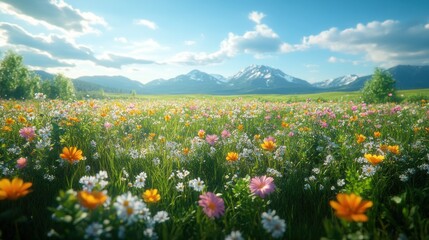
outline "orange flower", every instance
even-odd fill
[[[276,145],[273,141],[269,140],[268,141],[266,140],[265,139],[264,143],[261,144],[261,147],[265,150],[270,151],[274,151],[275,147],[276,149]]]
[[[395,146],[387,146],[388,151],[396,155],[400,154],[399,146],[397,145],[393,145]]]
[[[380,146],[380,150],[383,150],[381,151],[386,152],[388,149],[388,145],[384,144],[381,144]]]
[[[335,211],[336,216],[347,221],[364,222],[368,221],[368,217],[365,215],[365,211],[369,208],[373,206],[373,202],[364,200],[360,196],[353,194],[346,194],[340,193],[336,195],[337,201],[330,201],[330,205]]]
[[[61,154],[60,153],[60,158],[67,161],[71,164],[72,164],[83,159],[82,153],[83,152],[75,147],[69,147],[71,148],[64,147]]]
[[[365,154],[364,156],[372,165],[376,165],[384,160],[385,157],[383,155],[379,155]]]
[[[228,152],[226,158],[226,160],[230,162],[234,162],[238,160],[239,158],[239,154],[235,152]]]
[[[198,131],[198,135],[200,139],[203,139],[205,135],[205,131],[201,129],[201,130]]]
[[[24,183],[22,179],[16,177],[11,181],[8,179],[4,178],[0,180],[0,200],[8,199],[11,200],[15,200],[19,198],[23,197],[29,193],[30,192],[29,188],[32,186],[32,182],[26,182]]]
[[[12,131],[12,128],[8,126],[3,126],[2,130],[6,132],[8,132]]]
[[[359,144],[365,141],[366,137],[364,135],[360,134],[356,136],[357,140],[358,145]]]
[[[182,151],[183,155],[188,155],[190,151],[190,149],[188,148],[183,148]]]
[[[145,202],[150,203],[155,203],[159,201],[160,201],[161,198],[159,193],[157,189],[147,189],[142,195],[143,198]]]
[[[377,132],[374,132],[374,137],[377,138],[381,136],[381,133],[379,131],[375,131]]]
[[[5,124],[8,125],[13,125],[15,122],[16,121],[11,118],[7,118],[5,121]]]
[[[241,123],[239,126],[238,124],[237,130],[242,131],[244,130],[244,127]]]
[[[77,194],[77,197],[81,205],[89,209],[94,209],[101,205],[107,200],[107,196],[102,192],[94,191],[95,192],[81,191]]]

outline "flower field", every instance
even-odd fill
[[[226,100],[216,97],[185,98],[171,99],[97,100],[65,101],[40,99],[28,101],[0,100],[0,239],[110,239],[331,239],[429,239],[429,102],[372,105],[356,102],[329,102],[307,101],[292,103],[237,98]]]

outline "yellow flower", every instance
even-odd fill
[[[257,135],[254,135],[254,140],[259,140],[260,139],[260,135],[259,134],[255,134]]]
[[[383,150],[381,151],[386,152],[388,149],[388,145],[382,144],[380,146],[380,150]]]
[[[276,147],[276,145],[273,141],[269,141],[265,140],[264,143],[261,144],[262,149],[269,151],[274,151]]]
[[[75,147],[69,147],[71,148],[64,147],[61,154],[60,153],[60,158],[67,161],[71,164],[81,160],[83,159],[82,153],[83,152]]]
[[[159,201],[160,201],[161,198],[159,193],[157,189],[147,189],[142,195],[143,198],[145,202],[150,203],[155,203]]]
[[[18,119],[18,121],[22,123],[26,123],[27,121],[27,119],[25,117],[21,116],[19,116]]]
[[[360,134],[356,136],[357,140],[358,145],[359,144],[365,141],[366,137],[364,135]]]
[[[285,122],[282,122],[281,126],[284,128],[290,127],[289,126],[289,124]]]
[[[385,157],[383,155],[379,155],[365,154],[364,156],[372,165],[376,165],[383,161]]]
[[[243,131],[244,130],[244,126],[241,124],[240,125],[239,124],[237,128],[239,131]]]
[[[171,116],[169,115],[165,115],[164,118],[165,121],[169,121],[171,118]]]
[[[365,215],[365,211],[369,208],[373,206],[373,202],[364,200],[360,196],[353,194],[346,194],[340,193],[336,195],[337,201],[330,201],[330,205],[335,211],[336,216],[347,221],[364,222],[368,221],[368,217]]]
[[[381,133],[379,131],[375,131],[377,132],[374,132],[374,137],[377,138],[381,136]]]
[[[101,205],[107,200],[107,196],[104,193],[96,191],[92,192],[84,191],[80,191],[77,195],[77,197],[81,205],[89,209],[94,209]]]
[[[3,126],[2,129],[3,131],[8,132],[12,131],[12,128],[8,126]]]
[[[11,118],[7,118],[5,121],[5,124],[8,125],[13,125],[15,122],[16,121]]]
[[[32,182],[26,182],[24,183],[22,179],[16,177],[11,181],[8,179],[4,178],[0,180],[0,200],[8,199],[11,200],[15,200],[19,198],[23,197],[29,193],[30,192],[29,188],[32,186]]]
[[[226,158],[226,160],[230,162],[234,162],[238,160],[239,158],[239,154],[235,152],[228,152]]]
[[[400,154],[399,146],[397,145],[393,145],[395,146],[387,146],[387,150],[392,153],[396,155]]]

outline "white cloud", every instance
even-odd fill
[[[27,32],[22,28],[17,25],[0,22],[0,32],[2,36],[2,41],[6,41],[7,45],[13,48],[24,48],[33,53],[38,52],[42,60],[47,58],[43,56],[49,56],[52,60],[56,60],[59,66],[67,65],[63,60],[76,60],[89,61],[99,65],[114,68],[119,68],[124,65],[135,64],[150,64],[155,62],[153,61],[127,56],[127,57],[116,54],[107,54],[105,58],[99,58],[95,57],[95,54],[91,48],[77,44],[67,38],[52,34],[48,36],[38,35],[33,35]],[[50,61],[49,64],[54,64],[56,61]],[[34,58],[36,56],[32,55],[30,57]]]
[[[257,24],[260,24],[262,19],[265,17],[265,14],[258,12],[254,11],[252,12],[248,15],[249,19]]]
[[[187,46],[191,46],[196,44],[196,41],[188,40],[183,42],[185,43],[184,44]]]
[[[322,32],[316,35],[312,35],[304,38],[302,46],[305,47],[318,46],[336,52],[357,55],[363,54],[367,61],[379,63],[385,66],[391,66],[399,64],[420,64],[429,62],[429,48],[427,43],[429,42],[429,33],[424,24],[411,25],[392,20],[387,20],[382,22],[375,21],[365,24],[357,24],[356,27],[340,30],[333,28]],[[333,58],[329,62],[340,62]]]
[[[125,37],[115,37],[114,40],[115,42],[124,43],[124,44],[129,42],[128,41]]]
[[[107,26],[106,21],[101,17],[89,12],[83,12],[75,8],[61,0],[33,0],[29,1],[23,0],[3,0],[0,4],[0,11],[7,14],[12,15],[34,25],[42,25],[50,29],[55,28],[59,29],[68,34],[84,34],[90,32],[97,32],[92,26],[97,25]]]
[[[191,52],[182,52],[175,55],[170,61],[176,63],[191,65],[202,65],[215,63],[219,63],[240,53],[248,54],[252,54],[254,57],[259,59],[269,57],[274,53],[282,53],[295,51],[296,47],[283,42],[275,31],[268,26],[261,23],[261,21],[265,15],[263,13],[253,12],[249,14],[249,19],[256,23],[254,29],[246,32],[242,35],[238,35],[233,33],[229,33],[227,38],[220,43],[220,49],[211,53],[201,52],[197,53]]]
[[[139,20],[135,20],[135,24],[140,25],[142,25],[153,30],[157,29],[158,27],[155,23],[146,19],[137,19]]]
[[[429,29],[429,23],[425,25],[425,29]]]

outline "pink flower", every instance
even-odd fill
[[[226,130],[223,130],[221,133],[221,137],[223,138],[227,138],[231,136],[230,132]]]
[[[275,189],[274,179],[271,177],[266,177],[265,175],[260,177],[255,177],[251,179],[250,185],[249,187],[252,193],[261,197],[262,198],[272,193]]]
[[[289,132],[288,135],[289,137],[293,137],[294,136],[294,132]]]
[[[264,138],[264,141],[272,141],[274,144],[276,141],[276,139],[274,137],[270,136],[266,137],[268,138]]]
[[[104,125],[105,129],[107,129],[107,130],[111,128],[111,127],[114,125],[108,122],[105,122]]]
[[[213,193],[212,192],[208,192],[199,196],[200,200],[198,201],[199,205],[203,208],[204,213],[210,218],[217,218],[223,215],[224,213],[225,208],[223,199],[217,196]]]
[[[206,138],[207,143],[211,145],[212,146],[217,142],[219,138],[218,137],[218,136],[214,134],[215,135],[207,135]]]
[[[19,132],[20,136],[23,137],[28,141],[30,141],[36,136],[35,132],[35,128],[33,127],[25,127],[19,130]]]
[[[24,169],[22,168],[26,167],[27,163],[27,159],[23,157],[19,158],[17,161],[17,165],[15,166],[19,169]]]

